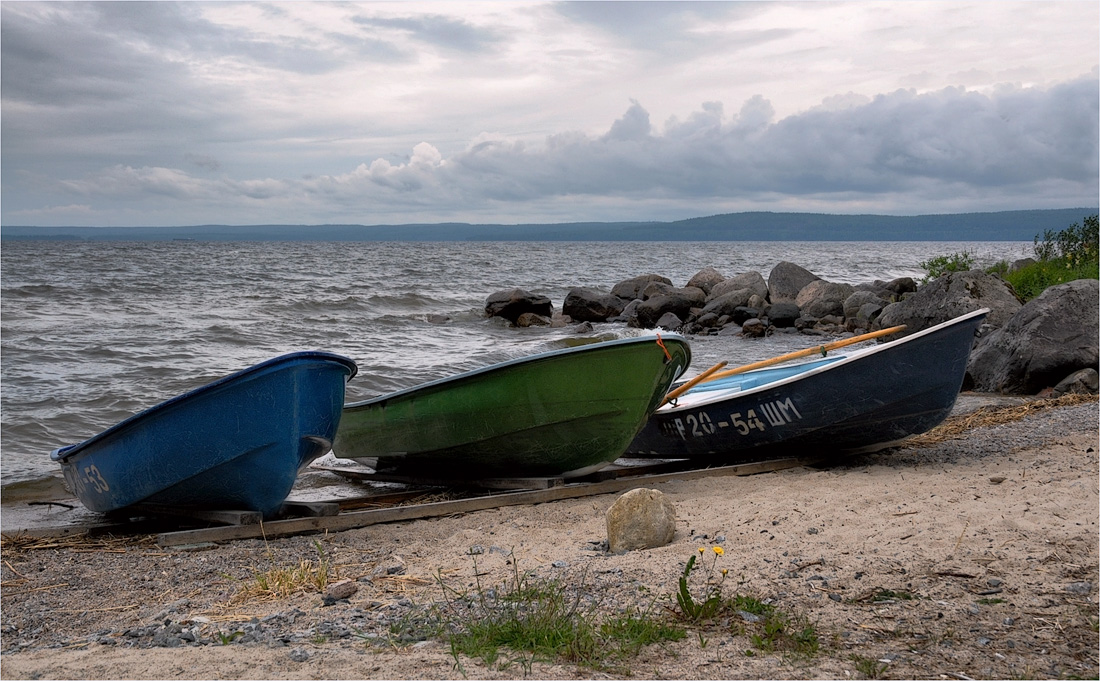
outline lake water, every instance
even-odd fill
[[[754,270],[766,277],[778,261],[792,261],[831,281],[849,283],[925,276],[918,263],[934,256],[969,250],[981,265],[1032,255],[1031,242],[647,242],[643,243],[573,242],[131,242],[5,241],[0,251],[2,286],[0,293],[0,475],[5,486],[59,473],[59,467],[48,458],[50,450],[85,439],[143,409],[250,365],[287,352],[317,348],[345,355],[359,363],[359,374],[347,386],[349,402],[509,359],[562,347],[577,333],[572,329],[517,328],[483,315],[484,302],[492,292],[519,287],[549,297],[559,312],[568,290],[579,285],[607,290],[623,279],[650,273],[664,275],[679,287],[705,266],[713,266],[726,277]],[[733,366],[815,345],[813,340],[796,334],[753,340],[733,336],[692,338],[692,374],[725,359]],[[616,338],[643,333],[620,324],[597,324],[589,336]]]

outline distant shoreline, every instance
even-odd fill
[[[819,241],[991,241],[1030,242],[1047,230],[1059,231],[1099,212],[1099,208],[1076,208],[906,216],[755,212],[723,214],[668,222],[584,222],[541,224],[481,224],[459,223],[368,225],[361,224],[285,225],[215,225],[119,227],[57,226],[6,226],[0,229],[0,241],[368,241],[480,241],[484,242],[535,241],[672,242],[750,241],[756,242]]]

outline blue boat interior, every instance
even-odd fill
[[[746,390],[792,377],[829,364],[844,359],[844,354],[809,362],[787,366],[761,369],[701,383],[688,391],[692,393],[698,393],[722,390]]]

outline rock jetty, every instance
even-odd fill
[[[979,271],[950,273],[923,284],[908,277],[854,284],[830,282],[796,264],[784,261],[776,265],[766,277],[755,270],[726,277],[713,266],[700,270],[681,287],[660,274],[643,274],[614,284],[608,291],[590,287],[572,288],[566,296],[559,314],[547,297],[517,288],[490,294],[485,306],[487,316],[501,316],[518,326],[567,326],[578,323],[586,333],[592,323],[621,323],[634,328],[663,329],[689,335],[734,335],[757,338],[779,333],[797,333],[820,336],[862,333],[904,324],[908,335],[980,308],[991,310],[975,343],[964,388],[987,392],[1034,394],[1042,391],[1095,393],[1100,352],[1098,338],[1100,299],[1097,280],[1080,280],[1052,287],[1026,305],[1009,284],[998,276]]]

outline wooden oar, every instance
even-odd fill
[[[699,383],[705,380],[713,374],[727,365],[727,361],[721,361],[683,384],[679,387],[667,393],[660,405],[663,405],[674,399]]]
[[[805,349],[720,372],[708,375],[705,380],[711,381],[752,370],[819,353],[823,354],[828,351],[879,337],[896,333],[905,329],[907,325],[896,326],[829,343],[821,346]]]

